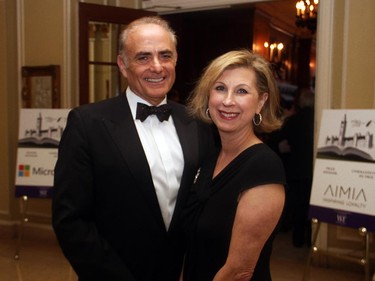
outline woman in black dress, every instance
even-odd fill
[[[203,165],[197,173],[195,183],[192,188],[188,203],[185,209],[186,221],[194,222],[189,234],[190,240],[185,260],[183,281],[225,281],[238,280],[267,281],[272,279],[269,266],[273,237],[284,207],[285,195],[284,185],[285,181],[284,169],[279,158],[259,137],[260,133],[269,132],[280,127],[281,123],[278,117],[278,92],[276,83],[267,61],[247,50],[229,52],[215,59],[206,69],[198,83],[190,100],[189,106],[193,114],[204,121],[213,123],[218,130],[221,145],[216,154]]]

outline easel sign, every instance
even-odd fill
[[[309,216],[323,222],[349,227],[357,228],[364,227],[371,232],[375,232],[375,110],[324,110],[323,113],[317,148],[317,155],[315,163],[313,181],[310,202]]]
[[[15,193],[16,197],[27,196],[37,198],[47,198],[51,197],[51,187],[53,186],[54,168],[57,159],[58,147],[61,136],[66,125],[66,121],[69,109],[27,109],[23,108],[20,112],[18,148],[17,153],[17,161],[15,185]]]

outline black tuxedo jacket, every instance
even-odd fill
[[[69,114],[67,124],[60,143],[58,158],[55,169],[53,197],[53,226],[62,250],[81,280],[88,281],[98,280],[103,281],[119,280],[134,281],[177,281],[179,276],[184,252],[184,241],[179,224],[179,218],[188,190],[192,183],[201,161],[212,146],[210,132],[188,116],[184,106],[170,101],[173,118],[182,148],[185,164],[174,213],[169,230],[166,232],[147,160],[138,135],[125,94],[117,97],[73,109]]]

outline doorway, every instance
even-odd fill
[[[141,10],[100,5],[80,2],[79,5],[79,104],[85,104],[105,99],[118,94],[127,86],[127,82],[121,75],[118,70],[116,60],[118,52],[118,40],[120,32],[127,24],[136,19],[145,16],[156,15],[156,13]]]

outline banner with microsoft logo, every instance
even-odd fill
[[[23,196],[44,198],[51,197],[51,192],[53,184],[54,168],[57,158],[59,142],[66,124],[66,121],[69,109],[21,109],[19,123],[19,134],[17,154],[17,161],[15,187],[15,193],[17,197]]]
[[[315,162],[314,173],[310,202],[310,217],[325,222],[354,228],[365,227],[371,232],[375,232],[375,110],[324,110],[323,112],[317,148],[317,154]]]

